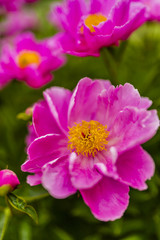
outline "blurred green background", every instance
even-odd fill
[[[154,158],[156,166],[156,171],[154,176],[148,183],[148,190],[142,192],[132,189],[130,192],[130,205],[122,218],[113,222],[101,222],[95,219],[92,215],[79,194],[74,195],[64,200],[60,200],[49,197],[31,203],[37,211],[39,218],[39,223],[37,226],[28,216],[22,215],[14,215],[11,220],[6,234],[4,240],[30,240],[35,239],[42,240],[46,239],[61,240],[134,240],[160,240],[160,136],[158,132],[157,135],[143,146]],[[13,81],[5,88],[0,93],[0,168],[8,168],[16,172],[21,182],[20,188],[14,192],[18,195],[27,197],[34,196],[45,193],[45,191],[41,186],[31,187],[25,183],[26,174],[20,171],[20,166],[26,160],[25,145],[25,138],[27,134],[27,122],[17,119],[17,114],[24,111],[28,107],[38,100],[42,98],[42,91],[51,86],[61,86],[73,90],[80,78],[87,76],[94,79],[97,78],[112,79],[103,52],[99,58],[90,57],[80,58],[72,56],[68,56],[68,60],[66,65],[54,73],[54,81],[43,88],[36,90],[29,88],[23,83],[17,81]],[[160,23],[152,22],[145,24],[128,39],[128,41],[121,43],[119,48],[113,47],[108,50],[115,60],[115,70],[118,84],[123,84],[128,81],[137,88],[142,96],[148,96],[153,102],[152,108],[156,108],[160,112]],[[41,0],[28,7],[35,10],[39,18],[39,26],[35,33],[38,39],[42,39],[53,35],[56,31],[47,19],[50,5],[53,1]],[[0,212],[0,231],[4,220],[3,213]],[[4,206],[4,200],[0,197],[0,204]]]

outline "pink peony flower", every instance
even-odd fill
[[[156,110],[147,110],[150,106],[152,102],[147,98],[140,97],[139,93],[133,86],[128,83],[115,87],[111,85],[109,81],[97,80],[93,81],[88,78],[84,78],[78,84],[73,93],[63,88],[53,87],[44,92],[44,99],[34,105],[33,112],[33,123],[31,133],[34,140],[28,147],[28,159],[22,166],[22,170],[34,174],[27,177],[27,182],[31,185],[36,185],[41,183],[49,192],[54,198],[65,198],[73,194],[79,190],[85,202],[90,208],[96,218],[103,221],[114,220],[121,217],[128,206],[129,198],[129,186],[139,190],[143,190],[147,188],[145,181],[151,178],[154,173],[154,163],[151,157],[140,145],[147,141],[154,136],[159,126],[159,121]],[[34,138],[33,131],[35,132]]]
[[[0,171],[0,196],[3,196],[12,191],[17,187],[20,183],[16,175],[13,171],[6,169]]]
[[[140,2],[135,2],[132,0],[91,0],[87,1],[81,0],[67,0],[62,3],[54,4],[50,16],[51,21],[55,24],[60,28],[62,33],[59,37],[62,46],[65,52],[73,55],[82,56],[99,56],[99,52],[101,48],[113,45],[118,45],[120,40],[126,40],[130,35],[134,31],[139,27],[145,22],[145,6]]]
[[[51,71],[55,70],[61,67],[65,62],[65,60],[60,51],[58,46],[58,42],[53,40],[57,48],[56,50],[50,48],[46,41],[41,41],[37,42],[34,37],[31,33],[27,33],[19,36],[15,38],[15,41],[13,45],[6,43],[4,44],[2,49],[0,63],[0,67],[3,71],[1,75],[4,75],[4,79],[6,74],[10,76],[12,80],[15,79],[26,82],[30,87],[37,88],[41,87],[51,81],[53,78]],[[4,82],[3,76],[0,81]]]

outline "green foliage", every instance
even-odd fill
[[[35,102],[42,98],[42,91],[51,86],[62,86],[72,90],[76,85],[80,78],[87,76],[92,78],[113,79],[112,72],[102,56],[99,58],[88,57],[84,58],[80,58],[73,56],[68,56],[68,61],[65,66],[54,73],[54,81],[41,89],[35,90],[28,87],[23,83],[16,81],[11,82],[7,87],[0,92],[0,168],[9,168],[16,172],[21,182],[20,188],[16,190],[16,194],[23,197],[27,200],[34,200],[33,204],[38,213],[39,219],[39,224],[37,225],[24,214],[13,215],[7,230],[4,240],[31,240],[35,239],[42,240],[46,239],[61,240],[153,240],[160,240],[160,138],[159,131],[157,135],[143,146],[152,156],[155,161],[156,169],[155,175],[148,183],[149,189],[142,192],[131,189],[130,194],[130,205],[122,218],[113,222],[100,222],[94,218],[80,196],[76,194],[66,199],[60,200],[48,197],[42,200],[36,201],[37,196],[46,194],[41,186],[30,187],[25,183],[26,179],[26,174],[21,172],[20,167],[26,158],[25,147],[25,138],[27,134],[27,125],[25,121],[16,118],[20,112],[23,112]],[[123,84],[128,81],[135,86],[139,90],[142,95],[147,96],[153,100],[152,108],[156,108],[160,114],[160,23],[146,23],[128,39],[128,41],[121,43],[119,47],[112,47],[107,50],[113,57],[110,68],[114,66],[117,84]],[[47,16],[51,0],[41,0],[31,6],[38,13],[40,24],[35,33],[37,37],[41,39],[53,35],[56,31],[47,20]],[[26,203],[21,199],[10,193],[9,198],[10,204],[15,208],[32,216],[32,218],[37,219],[34,210],[30,207],[26,209]],[[5,219],[4,210],[0,208],[0,231],[4,225]],[[0,206],[5,207],[4,201],[0,197]]]

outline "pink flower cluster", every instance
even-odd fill
[[[61,33],[59,36],[59,40],[65,52],[71,54],[79,56],[99,56],[99,52],[101,48],[113,45],[118,45],[120,40],[126,40],[130,35],[134,31],[143,24],[146,20],[145,14],[146,12],[146,6],[139,1],[129,0],[91,0],[87,1],[83,0],[67,0],[60,3],[54,4],[50,16],[51,21],[55,24],[61,29]]]
[[[13,44],[4,43],[1,51],[0,64],[0,88],[9,82],[9,80],[16,79],[20,81],[24,81],[28,85],[34,88],[40,87],[46,84],[53,79],[51,71],[55,70],[62,66],[65,62],[65,58],[62,55],[60,50],[58,46],[58,43],[54,38],[52,44],[54,47],[50,48],[46,40],[40,41],[36,41],[32,33],[26,33],[20,35],[16,37]]]
[[[78,84],[73,92],[63,88],[57,87],[53,87],[44,91],[44,99],[34,105],[32,123],[30,127],[30,135],[28,139],[28,159],[22,166],[22,171],[32,173],[33,175],[28,176],[27,182],[32,185],[42,184],[54,198],[65,198],[79,191],[85,202],[90,208],[93,214],[97,219],[105,221],[114,220],[121,217],[128,206],[129,200],[129,186],[139,190],[143,190],[147,188],[146,181],[152,177],[154,173],[154,163],[151,156],[140,146],[154,136],[159,126],[159,121],[156,110],[146,110],[151,106],[152,102],[147,98],[141,97],[136,89],[128,83],[115,87],[108,81],[100,80],[93,81],[88,78],[83,78]]]

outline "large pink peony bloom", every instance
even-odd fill
[[[0,196],[3,196],[12,191],[17,187],[20,183],[15,173],[12,171],[8,169],[5,169],[0,171]]]
[[[156,110],[146,110],[153,103],[147,98],[140,97],[138,91],[131,85],[127,83],[123,86],[113,87],[109,81],[97,80],[93,81],[88,78],[84,78],[78,84],[73,93],[63,88],[53,87],[44,92],[45,99],[35,104],[33,111],[33,124],[30,129],[32,136],[32,142],[28,148],[28,159],[22,166],[22,171],[33,173],[35,174],[28,176],[27,182],[31,185],[36,185],[41,183],[49,192],[54,198],[65,198],[79,190],[85,202],[90,208],[95,217],[104,221],[113,220],[121,217],[128,206],[129,198],[129,186],[143,191],[147,186],[145,181],[151,178],[154,172],[154,163],[151,157],[140,145],[149,140],[156,132],[159,126],[159,121]]]
[[[79,56],[87,56],[91,55],[95,56],[99,56],[100,48],[112,45],[118,45],[119,40],[126,40],[132,32],[142,25],[145,21],[145,13],[146,9],[144,5],[140,2],[135,2],[132,0],[91,0],[87,1],[83,0],[66,0],[60,4],[58,3],[53,5],[53,8],[50,14],[50,20],[60,28],[62,32],[59,37],[62,46],[65,52],[71,54]]]
[[[55,39],[53,40],[54,44],[54,48],[51,49],[45,40],[37,42],[34,37],[31,33],[27,33],[19,36],[15,38],[15,43],[12,45],[8,43],[4,43],[1,54],[0,63],[0,70],[1,74],[0,85],[1,87],[1,80],[4,84],[4,78],[6,78],[6,75],[9,75],[11,79],[15,79],[26,82],[30,86],[34,88],[38,88],[50,82],[53,78],[51,71],[55,70],[62,66],[65,62],[65,60],[61,53],[59,49],[58,43]]]

